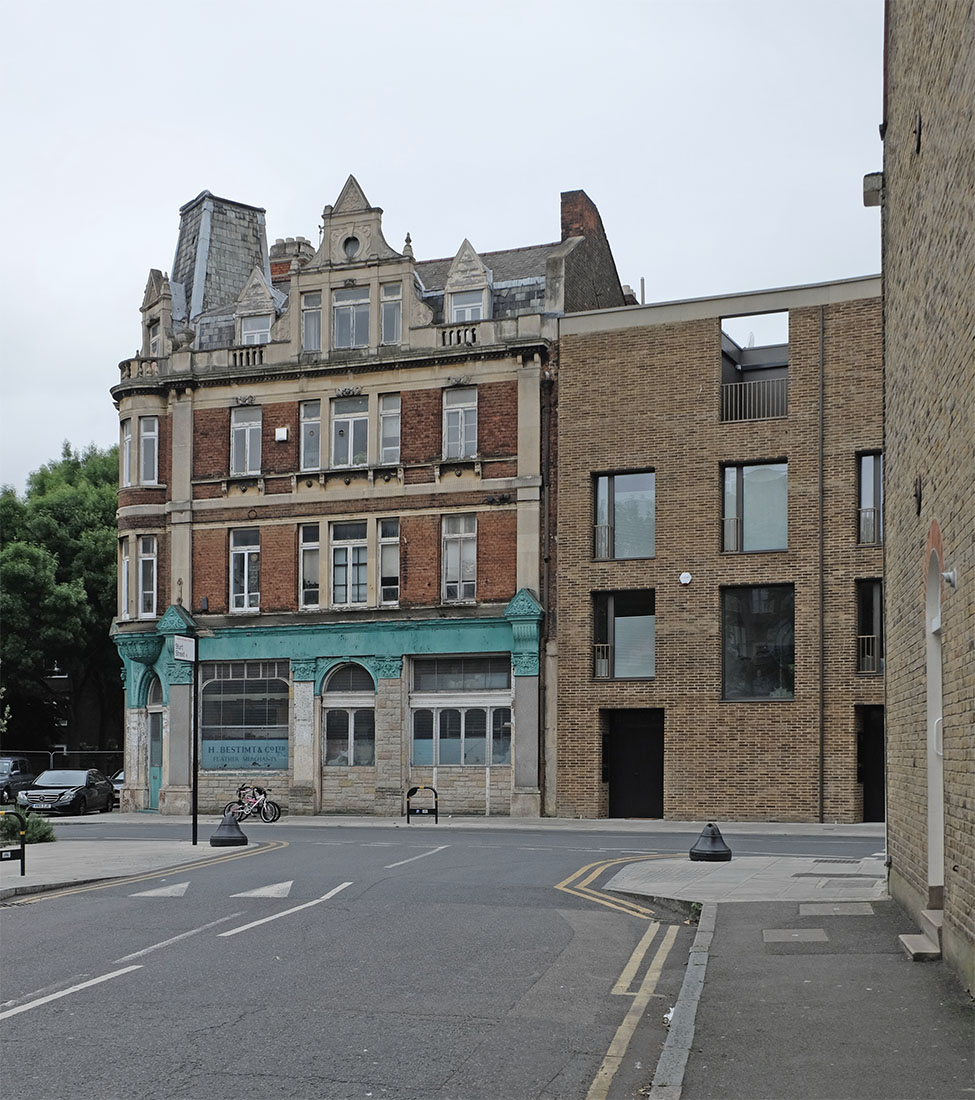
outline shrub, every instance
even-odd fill
[[[33,813],[27,816],[27,825],[25,839],[26,844],[52,842],[56,840],[53,825],[44,817]],[[0,841],[9,844],[19,845],[20,838],[19,834],[21,825],[19,818],[12,813],[6,811],[0,819]]]

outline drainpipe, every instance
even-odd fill
[[[824,307],[819,307],[818,440],[818,539],[819,577],[819,701],[819,823],[824,822],[825,812],[825,570],[824,529],[824,372]]]
[[[550,518],[551,490],[551,442],[553,394],[555,381],[549,366],[543,366],[543,376],[541,381],[542,451],[542,481],[541,494],[542,516],[542,581],[541,602],[544,614],[540,642],[539,711],[538,746],[539,773],[538,777],[541,801],[540,812],[544,817],[547,786],[547,761],[545,753],[547,722],[547,681],[545,656],[551,631],[550,568],[551,531]]]

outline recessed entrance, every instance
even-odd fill
[[[663,816],[664,730],[664,709],[630,709],[603,711],[605,733],[603,737],[603,780],[608,783],[608,813],[610,817],[630,817],[659,818]]]
[[[884,707],[877,705],[856,706],[857,750],[857,778],[862,787],[862,816],[864,822],[880,822],[885,820],[885,760]]]

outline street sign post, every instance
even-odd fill
[[[199,769],[198,706],[198,682],[197,639],[189,636],[173,635],[173,655],[176,660],[192,662],[193,666],[192,708],[193,714],[192,747],[192,791],[191,802],[192,824],[192,845],[198,845],[198,773]]]

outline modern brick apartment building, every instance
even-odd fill
[[[545,812],[561,815],[853,822],[883,819],[882,406],[880,279],[876,277],[725,297],[603,310],[561,319],[558,388],[558,720],[546,744]]]
[[[914,914],[934,950],[940,947],[969,990],[975,990],[975,258],[975,5],[969,0],[918,3],[894,0],[887,5],[883,178],[868,178],[875,202],[882,194],[887,528],[886,561],[888,801],[888,845],[891,892]]]
[[[383,238],[381,215],[351,176],[334,205],[325,207],[318,248],[299,237],[267,246],[263,210],[203,193],[183,207],[172,275],[153,269],[144,294],[141,354],[120,364],[121,380],[112,390],[121,421],[119,520],[119,614],[114,631],[126,678],[126,807],[186,813],[191,793],[193,664],[177,659],[175,637],[194,636],[198,647],[200,807],[211,811],[232,797],[238,782],[260,776],[290,811],[401,813],[410,786],[433,785],[444,812],[539,814],[543,552],[552,507],[548,469],[552,382],[559,315],[624,303],[599,213],[583,192],[564,193],[559,242],[479,255],[466,240],[452,259],[417,261],[410,240],[397,252]]]

